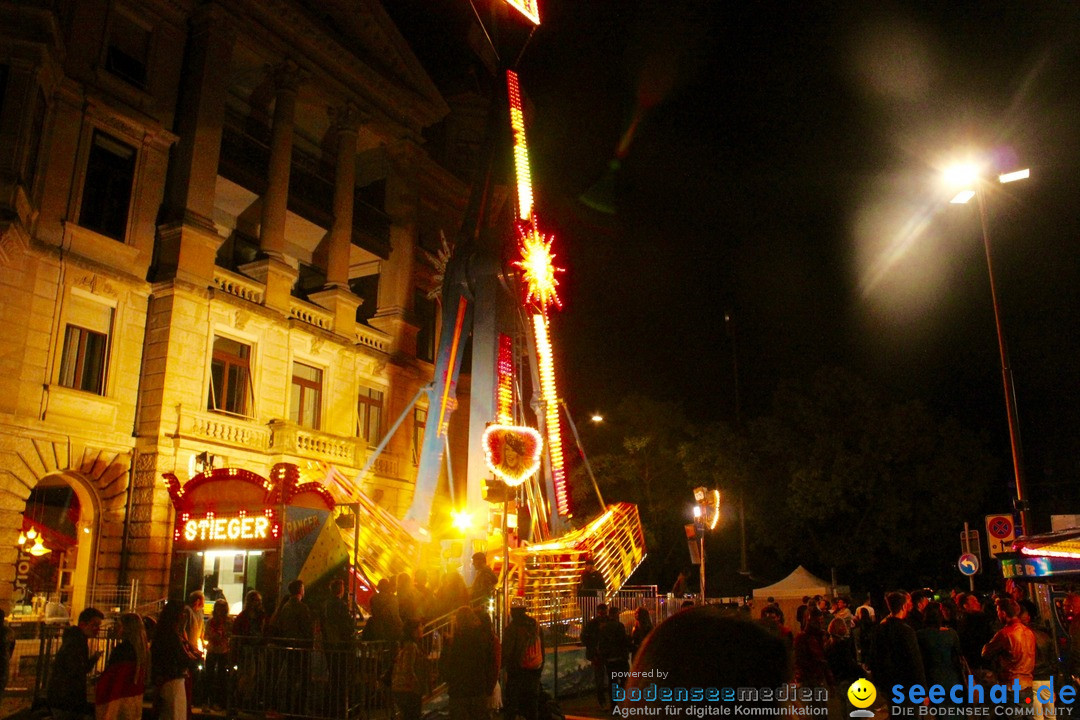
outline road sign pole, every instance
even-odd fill
[[[969,523],[965,521],[964,526],[964,549],[965,553],[971,553],[970,546]],[[975,590],[974,575],[969,575],[969,589],[973,594]]]

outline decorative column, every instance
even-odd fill
[[[418,210],[417,175],[420,151],[413,140],[407,138],[387,147],[391,173],[387,176],[385,209],[390,218],[390,257],[380,268],[378,308],[370,323],[393,338],[392,352],[415,356],[417,327],[406,319],[412,307],[413,276]]]
[[[354,333],[356,309],[362,301],[349,290],[350,251],[353,229],[353,216],[355,195],[356,159],[356,150],[359,127],[363,120],[362,113],[351,103],[331,112],[333,126],[331,132],[336,133],[337,151],[333,205],[333,225],[324,243],[328,245],[326,257],[327,284],[323,290],[309,296],[313,302],[335,313],[334,330],[339,334],[349,337]]]
[[[260,234],[260,250],[264,258],[244,266],[240,270],[267,285],[263,304],[288,315],[291,291],[299,272],[285,260],[285,227],[297,94],[304,77],[294,62],[287,60],[273,70],[276,90],[268,169],[267,187],[262,199]]]
[[[166,279],[174,277],[205,288],[212,283],[215,256],[223,240],[217,233],[213,220],[216,180],[218,172],[227,87],[226,81],[236,38],[228,23],[228,16],[217,3],[200,6],[193,16],[183,92],[184,106],[179,109],[177,124],[178,141],[167,174],[164,221],[158,228],[159,242],[158,279]]]

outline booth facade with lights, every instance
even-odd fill
[[[309,597],[324,594],[332,578],[346,579],[349,573],[349,556],[333,498],[319,482],[299,482],[298,467],[287,462],[274,465],[269,478],[238,468],[213,469],[197,475],[182,486],[171,472],[164,475],[175,510],[170,583],[170,596],[185,596],[195,590],[205,591],[208,607],[215,596],[224,596],[233,614],[238,613],[248,590],[260,591],[269,611],[293,579],[304,580]]]

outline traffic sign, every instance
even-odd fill
[[[972,576],[979,572],[980,568],[980,563],[978,557],[971,553],[963,553],[959,558],[957,565],[961,573],[966,576]]]
[[[980,535],[979,531],[975,530],[971,530],[966,532],[961,532],[960,536],[962,553],[970,553],[980,558],[982,554],[981,550]]]
[[[991,558],[995,558],[1001,553],[1009,550],[1016,537],[1016,529],[1014,519],[1011,514],[986,515],[985,522],[988,539],[988,552]]]

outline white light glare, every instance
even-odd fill
[[[965,190],[960,192],[950,200],[950,204],[966,204],[975,194],[975,190]]]
[[[1023,169],[1016,171],[999,175],[998,179],[1000,183],[1007,183],[1030,178],[1030,169]]]
[[[699,506],[694,505],[693,510],[693,516],[696,518],[700,518],[702,515],[702,508]]]
[[[946,183],[952,187],[971,187],[979,180],[979,169],[976,165],[969,163],[963,164],[956,164],[945,168],[943,172],[943,177]]]

